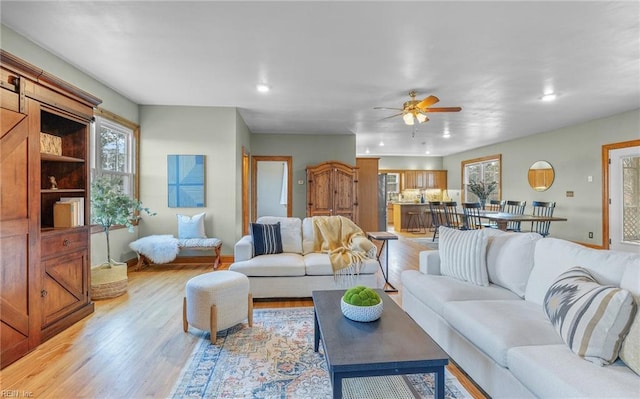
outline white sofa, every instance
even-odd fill
[[[283,253],[254,256],[253,251],[253,244],[251,235],[244,236],[234,245],[234,262],[228,269],[248,275],[253,298],[294,298],[311,297],[312,290],[345,289],[355,285],[364,285],[370,287],[379,287],[377,272],[379,264],[372,252],[372,258],[364,261],[360,269],[360,273],[355,276],[334,276],[328,253],[313,253],[313,225],[312,218],[308,217],[303,220],[299,218],[271,217],[259,217],[256,223],[271,224],[280,223]]]
[[[600,284],[612,285],[630,290],[637,302],[640,292],[640,255],[591,249],[568,241],[552,238],[542,238],[534,233],[506,233],[486,228],[488,237],[485,255],[489,286],[482,286],[441,274],[441,253],[437,251],[424,251],[419,254],[419,269],[402,272],[402,307],[451,357],[485,391],[494,398],[525,398],[529,397],[556,398],[635,398],[640,397],[640,377],[620,359],[608,366],[599,366],[580,357],[570,350],[545,314],[543,303],[547,291],[557,277],[569,268],[580,266],[590,271]]]

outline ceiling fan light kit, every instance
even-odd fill
[[[402,119],[406,125],[414,125],[416,119],[420,124],[429,121],[429,118],[424,114],[428,112],[457,112],[461,111],[462,107],[451,107],[429,108],[439,101],[438,97],[431,95],[422,100],[416,100],[417,93],[413,90],[408,93],[412,100],[404,102],[402,109],[396,108],[376,107],[373,109],[390,109],[403,111],[399,113],[386,118],[389,118],[402,115]]]
[[[408,125],[414,125],[414,119],[413,114],[409,113],[405,113],[403,116],[404,123]]]

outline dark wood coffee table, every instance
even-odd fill
[[[344,290],[312,291],[314,306],[314,351],[318,352],[320,339],[322,340],[333,390],[333,398],[342,398],[342,378],[349,378],[375,376],[435,373],[435,398],[444,399],[445,368],[449,360],[448,355],[382,290],[376,290],[382,299],[384,308],[382,316],[379,320],[367,323],[355,322],[343,316],[340,307],[340,303]]]

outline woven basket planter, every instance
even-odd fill
[[[127,292],[128,283],[127,270],[127,263],[112,263],[110,264],[104,264],[92,267],[91,270],[91,299],[94,300],[113,298],[120,296]]]

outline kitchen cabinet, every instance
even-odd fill
[[[402,173],[403,185],[403,189],[446,189],[447,179],[447,170],[404,170]]]
[[[90,266],[89,261],[89,133],[94,107],[101,103],[99,99],[0,49],[0,89],[1,97],[0,166],[2,182],[0,186],[0,275],[0,298],[2,305],[0,316],[1,354],[1,368],[5,367],[50,338],[92,312],[95,308],[89,297]],[[79,203],[85,220],[71,227],[54,227],[54,204],[64,197]],[[45,138],[48,147],[41,144],[41,137]]]

